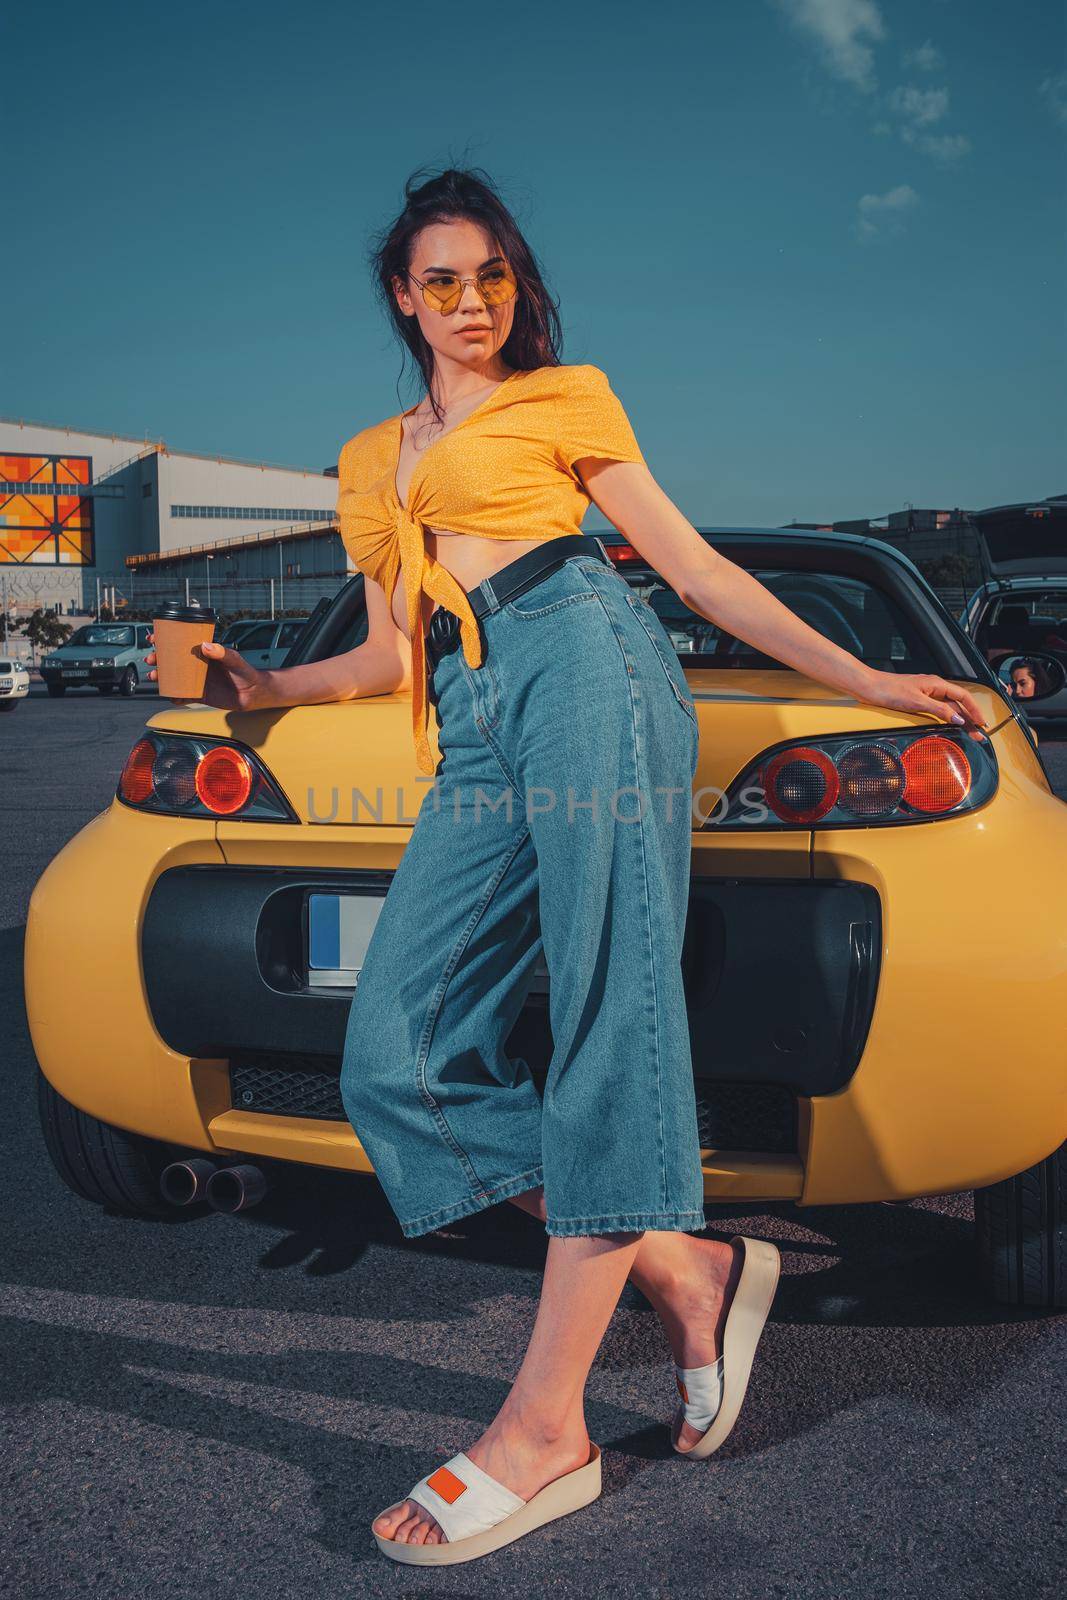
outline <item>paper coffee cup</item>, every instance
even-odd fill
[[[156,654],[157,685],[160,695],[175,701],[198,701],[203,697],[209,661],[199,653],[198,646],[212,640],[217,619],[215,609],[197,603],[174,600],[163,603],[153,621],[154,647]]]

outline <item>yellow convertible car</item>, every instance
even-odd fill
[[[715,529],[713,542],[825,635],[883,670],[936,673],[968,687],[988,720],[985,741],[927,716],[875,708],[804,677],[691,612],[618,534],[603,535],[605,550],[665,626],[692,689],[702,736],[693,796],[691,897],[683,957],[707,1199],[825,1206],[976,1189],[977,1252],[989,1291],[1000,1301],[1033,1306],[1067,1305],[1067,1107],[1061,1021],[1067,1010],[1067,806],[1053,794],[1029,724],[911,561],[878,539],[789,530]],[[253,1203],[290,1161],[366,1174],[373,1169],[345,1116],[337,1084],[348,1010],[366,944],[429,782],[414,766],[407,692],[237,715],[202,705],[162,704],[128,755],[113,800],[54,857],[32,891],[26,939],[25,986],[46,1144],[61,1178],[85,1199],[143,1216],[193,1201],[232,1211]],[[353,649],[367,634],[363,579],[358,573],[313,613],[286,666]],[[550,975],[542,959],[508,1040],[509,1055],[541,1083],[551,1054]]]

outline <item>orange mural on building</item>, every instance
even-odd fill
[[[91,457],[43,454],[0,453],[0,565],[86,566],[94,563],[94,497],[80,493],[80,487],[91,483]]]

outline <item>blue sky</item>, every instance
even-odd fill
[[[370,235],[397,212],[405,177],[421,164],[479,164],[491,173],[518,216],[562,306],[565,360],[601,365],[625,404],[655,476],[687,516],[703,525],[876,516],[905,504],[972,507],[1067,492],[1067,51],[1062,6],[1041,0],[747,0],[742,4],[544,3],[504,6],[316,4],[48,5],[35,11],[35,56],[4,83],[10,193],[0,414],[163,439],[173,448],[324,467],[354,431],[418,399],[373,296],[365,261]]]

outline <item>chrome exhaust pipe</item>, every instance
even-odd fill
[[[190,1157],[173,1162],[163,1169],[159,1182],[160,1191],[165,1199],[176,1206],[186,1207],[204,1199],[207,1182],[221,1164],[219,1159],[204,1157]]]
[[[205,1197],[212,1208],[218,1212],[234,1213],[258,1204],[266,1195],[269,1185],[266,1175],[260,1167],[250,1163],[219,1167],[210,1176],[205,1187]]]

